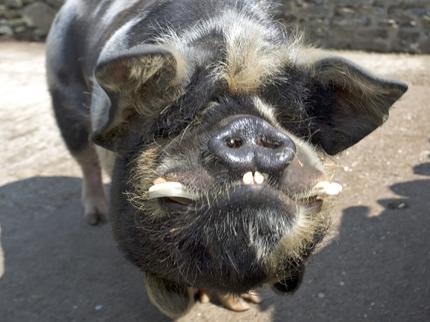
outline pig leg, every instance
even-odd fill
[[[83,174],[82,193],[81,197],[84,210],[84,215],[88,224],[95,225],[100,222],[104,221],[108,211],[108,206],[107,201],[103,187],[101,168],[96,152],[92,144],[88,146],[88,148],[74,155],[74,156],[81,168]]]
[[[103,187],[100,163],[95,148],[94,144],[89,141],[90,127],[90,119],[88,107],[90,104],[90,99],[87,88],[79,81],[72,79],[67,87],[58,83],[50,88],[53,106],[56,118],[60,131],[68,149],[78,163],[83,173],[82,194],[82,200],[85,218],[89,224],[94,225],[102,221],[108,210],[108,206],[107,201]]]

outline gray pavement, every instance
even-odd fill
[[[430,321],[430,56],[381,55],[342,51],[342,54],[383,75],[405,80],[410,84],[410,90],[396,106],[387,124],[343,155],[333,160],[337,180],[344,184],[345,189],[333,211],[333,235],[308,264],[303,286],[294,296],[278,296],[265,289],[261,290],[264,302],[243,313],[232,313],[213,304],[197,304],[189,315],[179,321],[343,321]],[[149,303],[144,291],[141,273],[123,258],[112,239],[109,225],[88,227],[81,216],[79,171],[62,144],[53,120],[44,79],[44,46],[39,44],[0,42],[0,226],[3,255],[0,250],[0,299],[0,322],[42,321],[167,321]]]

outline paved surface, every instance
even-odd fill
[[[406,80],[410,85],[410,90],[396,106],[387,124],[337,160],[337,179],[344,184],[345,190],[333,212],[334,223],[333,238],[309,263],[303,286],[294,296],[276,296],[268,290],[261,290],[265,302],[244,313],[233,313],[212,304],[197,304],[191,313],[180,321],[422,321],[430,321],[430,56],[376,55],[346,52],[342,54],[384,75]],[[79,171],[65,150],[53,121],[44,81],[43,44],[0,43],[0,220],[5,269],[0,280],[0,320],[4,322],[43,321],[167,321],[148,302],[143,286],[141,273],[123,259],[112,240],[109,226],[88,227],[81,217]],[[3,259],[0,254],[0,276]]]

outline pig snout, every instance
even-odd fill
[[[289,163],[293,160],[296,152],[296,148],[295,144],[287,134],[277,129],[263,119],[252,116],[236,116],[223,121],[220,128],[214,132],[208,143],[209,150],[229,168],[236,171],[253,171],[257,170],[262,172],[271,173],[277,172],[286,168]]]

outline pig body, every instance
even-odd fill
[[[125,255],[145,272],[145,286],[151,301],[167,316],[176,317],[186,314],[194,302],[194,289],[203,289],[220,294],[240,294],[269,282],[280,292],[292,292],[299,286],[304,270],[304,262],[325,235],[329,220],[324,200],[330,192],[322,156],[339,153],[360,140],[384,122],[392,105],[408,89],[403,83],[377,78],[347,60],[322,54],[303,45],[299,37],[288,33],[271,18],[269,1],[221,0],[167,0],[97,1],[67,0],[55,20],[47,43],[47,64],[48,82],[56,118],[66,145],[81,166],[84,178],[82,193],[85,215],[88,223],[97,224],[107,213],[108,207],[102,187],[100,160],[112,173],[112,185],[109,209],[114,235]],[[153,199],[149,191],[173,183],[182,190],[177,196],[168,188],[160,198]],[[224,303],[231,308],[238,308],[230,300]]]

